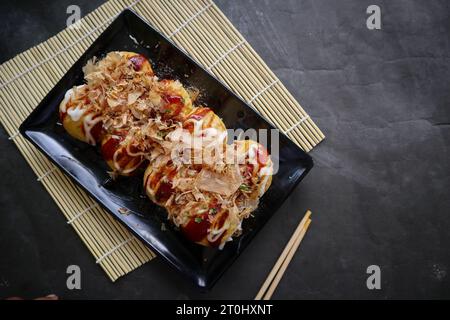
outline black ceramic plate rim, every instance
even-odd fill
[[[103,208],[116,220],[120,222],[138,238],[142,240],[145,244],[155,251],[161,256],[173,267],[182,273],[192,277],[187,270],[185,270],[173,260],[166,256],[164,252],[157,246],[155,246],[146,239],[141,236],[134,226],[130,225],[119,219],[117,215],[109,209],[101,199],[78,180],[75,175],[68,170],[54,159],[50,152],[37,143],[29,133],[34,131],[29,125],[29,120],[47,106],[46,100],[54,88],[58,86],[64,79],[65,76],[75,71],[78,67],[79,62],[83,59],[84,55],[93,48],[102,37],[109,32],[111,27],[115,21],[121,19],[126,15],[131,15],[145,23],[147,27],[164,39],[179,51],[177,52],[182,55],[198,68],[203,70],[211,79],[219,84],[229,94],[240,101],[245,107],[256,114],[254,115],[274,129],[275,127],[252,107],[229,89],[227,85],[202,66],[197,63],[191,56],[152,26],[148,22],[130,9],[126,9],[121,12],[80,57],[62,77],[54,87],[31,113],[27,117],[19,127],[19,132],[47,157],[55,166],[59,168],[94,199]],[[210,279],[205,271],[201,274],[196,275],[199,280],[195,281],[198,286],[206,288],[211,288],[214,284],[229,267],[242,252],[244,250],[240,250],[232,258],[227,261],[217,275]],[[280,203],[284,203],[289,196],[311,169],[313,166],[313,161],[311,157],[294,144],[298,149],[306,158],[306,165],[302,173],[293,184],[289,192],[285,193]],[[254,237],[264,226],[270,218],[264,220],[256,232],[249,235],[248,244]],[[279,133],[289,139],[283,132]]]

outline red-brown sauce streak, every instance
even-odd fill
[[[123,138],[119,136],[117,137],[110,137],[101,147],[101,151],[103,156],[105,160],[110,161],[108,160],[113,160],[115,152],[116,152],[119,147],[120,144],[123,139]]]
[[[211,109],[207,108],[197,108],[194,113],[190,115],[189,119],[190,118],[198,121],[205,117],[210,111],[211,113]]]
[[[60,122],[63,123],[64,123],[65,117],[67,116],[67,112],[63,112],[61,110],[59,114]]]
[[[155,198],[157,202],[164,203],[167,201],[174,192],[174,190],[172,187],[172,183],[173,179],[177,173],[176,168],[172,167],[169,165],[169,166],[164,168],[163,170],[163,174],[157,173],[153,179],[152,178],[151,185],[157,186],[156,185],[158,181],[160,181],[163,176],[166,176],[168,181],[162,182],[160,184],[157,191],[156,190]]]
[[[207,236],[208,230],[210,226],[210,222],[208,220],[208,214],[206,213],[202,215],[198,215],[190,220],[186,226],[184,226],[182,230],[186,237],[190,240],[194,242],[198,242],[205,238]],[[201,221],[197,222],[196,223],[195,219],[201,219]]]
[[[134,168],[138,169],[137,168],[142,161],[143,161],[143,157],[141,156],[133,156],[128,153],[127,148],[126,146],[118,146],[118,149],[116,149],[116,159],[115,157],[117,167],[118,167],[122,170]],[[133,153],[135,153],[139,151],[135,146],[130,146],[129,150]]]
[[[246,166],[246,170],[244,175],[246,179],[251,179],[253,177],[254,165],[252,164],[247,164]]]
[[[159,186],[159,187],[155,195],[155,200],[160,203],[165,203],[170,197],[174,191],[170,182],[162,182]]]
[[[129,58],[129,59],[133,65],[134,70],[136,71],[140,71],[142,68],[144,64],[147,60],[147,59],[145,56],[141,55],[136,55]]]
[[[197,108],[187,119],[187,120],[192,119],[198,121],[202,119],[210,112],[211,112],[211,109],[207,108]],[[184,123],[186,124],[182,127],[187,130],[191,133],[194,131],[194,123],[190,121],[190,122]]]
[[[183,101],[183,99],[179,96],[170,95],[164,97],[165,101],[167,102],[162,111],[163,115],[162,116],[163,119],[167,119],[173,117],[177,117],[181,112],[184,106]]]
[[[218,230],[222,228],[225,222],[229,215],[229,211],[227,210],[221,214],[217,223],[215,227]],[[215,247],[220,245],[222,239],[226,233],[226,229],[214,242],[210,242],[210,245]]]
[[[182,98],[179,96],[170,95],[165,97],[166,101],[170,104],[181,104],[182,102]]]
[[[99,122],[97,122],[91,130],[91,134],[95,141],[99,141],[102,134],[103,128],[103,122],[101,121]]]
[[[157,171],[153,176],[150,181],[150,187],[151,189],[155,189],[157,186],[162,177],[162,173],[161,171]]]

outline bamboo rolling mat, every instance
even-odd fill
[[[130,8],[167,36],[231,89],[286,134],[305,151],[309,151],[324,139],[324,135],[278,79],[218,8],[215,4],[208,0],[110,0],[83,18],[75,27],[68,28],[42,43],[18,55],[0,66],[0,116],[2,124],[36,174],[37,180],[43,184],[65,216],[68,224],[72,226],[112,281],[126,274],[155,257],[154,253],[145,246],[58,169],[18,133],[19,126],[72,65],[123,9]]]

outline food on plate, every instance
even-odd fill
[[[213,164],[204,163],[200,165],[194,163],[176,165],[168,156],[163,156],[148,165],[144,175],[144,187],[149,198],[154,202],[166,208],[173,223],[180,228],[189,239],[200,244],[210,246],[222,246],[234,236],[240,235],[242,220],[248,217],[257,207],[260,199],[270,186],[273,168],[273,164],[264,147],[255,141],[246,140],[244,141],[236,141],[231,145],[227,145],[221,160]]]
[[[75,138],[92,145],[99,144],[102,156],[110,168],[111,177],[136,175],[144,167],[143,181],[145,192],[151,201],[166,209],[169,218],[189,240],[205,246],[222,247],[242,232],[242,223],[258,206],[259,200],[271,185],[273,166],[267,150],[256,141],[244,140],[227,144],[227,129],[221,118],[209,107],[195,105],[199,90],[184,87],[178,80],[157,78],[150,63],[143,55],[131,52],[110,52],[102,60],[92,59],[83,69],[86,83],[69,90],[60,105],[60,119],[67,132]]]

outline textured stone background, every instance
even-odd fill
[[[312,226],[273,298],[450,298],[450,160],[450,10],[448,1],[292,0],[288,1],[260,0],[219,0],[215,1],[301,103],[327,135],[327,140],[311,152],[316,164],[315,168],[213,289],[207,293],[200,292],[181,276],[169,269],[161,259],[156,259],[113,284],[108,279],[62,216],[4,131],[0,129],[0,253],[0,298],[13,294],[29,297],[53,292],[65,298],[253,298],[305,210],[310,207],[314,212]],[[4,0],[0,5],[0,61],[4,61],[61,30],[67,18],[65,11],[69,4],[79,4],[85,14],[97,7],[102,1],[75,0],[47,1]],[[65,286],[65,270],[68,264],[79,264],[82,270],[82,291],[68,291]],[[369,31],[365,25],[368,4],[379,4],[382,9],[382,31]],[[380,265],[382,272],[382,291],[369,291],[366,287],[366,267],[372,264]]]

